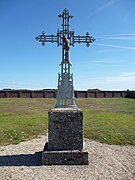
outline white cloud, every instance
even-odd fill
[[[100,37],[106,37],[119,36],[135,36],[135,33],[123,33],[121,34],[110,34],[104,35],[100,35]]]
[[[109,59],[99,59],[91,60],[88,62],[101,65],[119,65],[120,63],[120,66],[122,62],[123,63],[128,62],[128,60],[123,60],[115,59],[111,59],[107,58]]]
[[[135,51],[135,47],[122,46],[118,45],[106,44],[99,43],[95,43],[95,45],[107,47],[117,48],[124,49],[131,50]]]
[[[134,41],[135,39],[135,34],[130,33],[128,34],[118,34],[104,35],[102,35],[98,36],[100,37],[96,36],[97,38],[97,40],[130,40]]]
[[[116,36],[114,37],[106,37],[102,39],[107,40],[129,40],[134,41],[135,40],[135,36],[122,36],[118,37],[120,36]]]
[[[26,84],[23,84],[23,83],[16,83],[16,82],[0,82],[0,89],[30,89],[30,87],[28,87],[27,83]],[[29,86],[30,86],[30,85]]]
[[[135,90],[135,72],[124,72],[116,76],[108,76],[101,78],[99,77],[98,79],[90,78],[86,78],[82,80],[81,79],[81,84],[80,82],[80,78],[75,78],[75,89],[79,89],[83,90],[90,89],[95,89],[97,88],[103,90],[127,90],[127,89],[131,90]]]
[[[99,13],[105,9],[110,7],[112,5],[118,1],[119,0],[110,0],[106,3],[105,3],[101,6],[95,11],[89,14],[89,16],[92,16]]]
[[[0,87],[6,86],[7,87],[14,86],[18,85],[14,82],[0,82]]]
[[[134,7],[131,11],[131,8],[129,12],[126,12],[128,13],[124,15],[122,19],[122,22],[125,23],[127,22],[130,17],[131,17],[134,12]]]
[[[135,72],[123,72],[123,73],[117,76],[112,76],[106,77],[102,79],[98,79],[92,80],[89,81],[90,87],[105,89],[111,90],[110,89],[116,90],[120,90],[133,89],[135,90]]]

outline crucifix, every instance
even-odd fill
[[[52,43],[56,42],[58,46],[62,46],[62,61],[60,65],[61,65],[61,73],[58,74],[58,87],[57,91],[56,108],[67,107],[77,108],[76,107],[74,94],[73,79],[73,74],[70,73],[70,66],[71,66],[69,53],[70,51],[70,46],[74,46],[75,43],[86,43],[86,46],[89,47],[90,43],[94,42],[96,40],[87,32],[85,36],[79,36],[81,35],[75,36],[74,31],[75,30],[70,30],[69,26],[70,28],[69,20],[73,18],[73,16],[68,13],[70,12],[66,9],[62,12],[63,13],[57,16],[60,18],[62,18],[62,30],[58,30],[56,35],[50,34],[52,35],[46,35],[43,31],[41,35],[40,35],[35,38],[37,40],[44,46],[46,42],[50,42]]]
[[[56,42],[58,46],[62,46],[62,61],[60,65],[61,67],[61,72],[58,76],[58,84],[56,104],[55,108],[50,109],[48,113],[48,141],[45,146],[42,152],[42,164],[49,165],[88,165],[88,153],[83,147],[83,112],[76,106],[75,101],[73,83],[73,74],[70,73],[70,69],[71,65],[69,51],[70,53],[70,47],[77,43],[86,43],[87,48],[92,42],[96,40],[87,32],[85,36],[79,36],[81,35],[75,36],[74,31],[70,29],[69,20],[74,17],[69,14],[68,10],[64,8],[64,11],[57,17],[62,18],[62,30],[58,30],[56,35],[46,35],[43,31],[41,35],[40,35],[35,38],[44,46],[47,41],[52,43]]]

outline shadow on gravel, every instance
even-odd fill
[[[41,162],[42,162],[41,159],[42,155],[41,157],[41,152],[37,152],[34,154],[26,154],[14,155],[0,156],[0,166],[38,166],[42,165]]]

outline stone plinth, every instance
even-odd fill
[[[42,164],[45,165],[88,165],[88,153],[85,151],[73,150],[75,151],[68,150],[66,151],[43,151],[42,154]]]
[[[78,150],[83,149],[83,115],[82,111],[78,109],[56,108],[50,111],[48,115],[49,122],[48,125],[48,150],[54,150],[52,151],[63,150]]]
[[[47,165],[80,165],[84,165],[88,164],[88,154],[87,152],[83,150],[83,113],[80,109],[76,108],[54,108],[49,111],[48,116],[48,143],[46,143],[45,147],[42,153],[42,164]]]

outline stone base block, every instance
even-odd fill
[[[80,109],[76,108],[77,109],[69,108],[54,108],[53,110],[52,108],[48,114],[48,150],[50,151],[54,151],[73,150],[79,150],[83,149],[83,113]]]
[[[42,165],[88,165],[88,152],[81,150],[83,151],[77,150],[67,150],[65,151],[43,151],[42,154]]]

